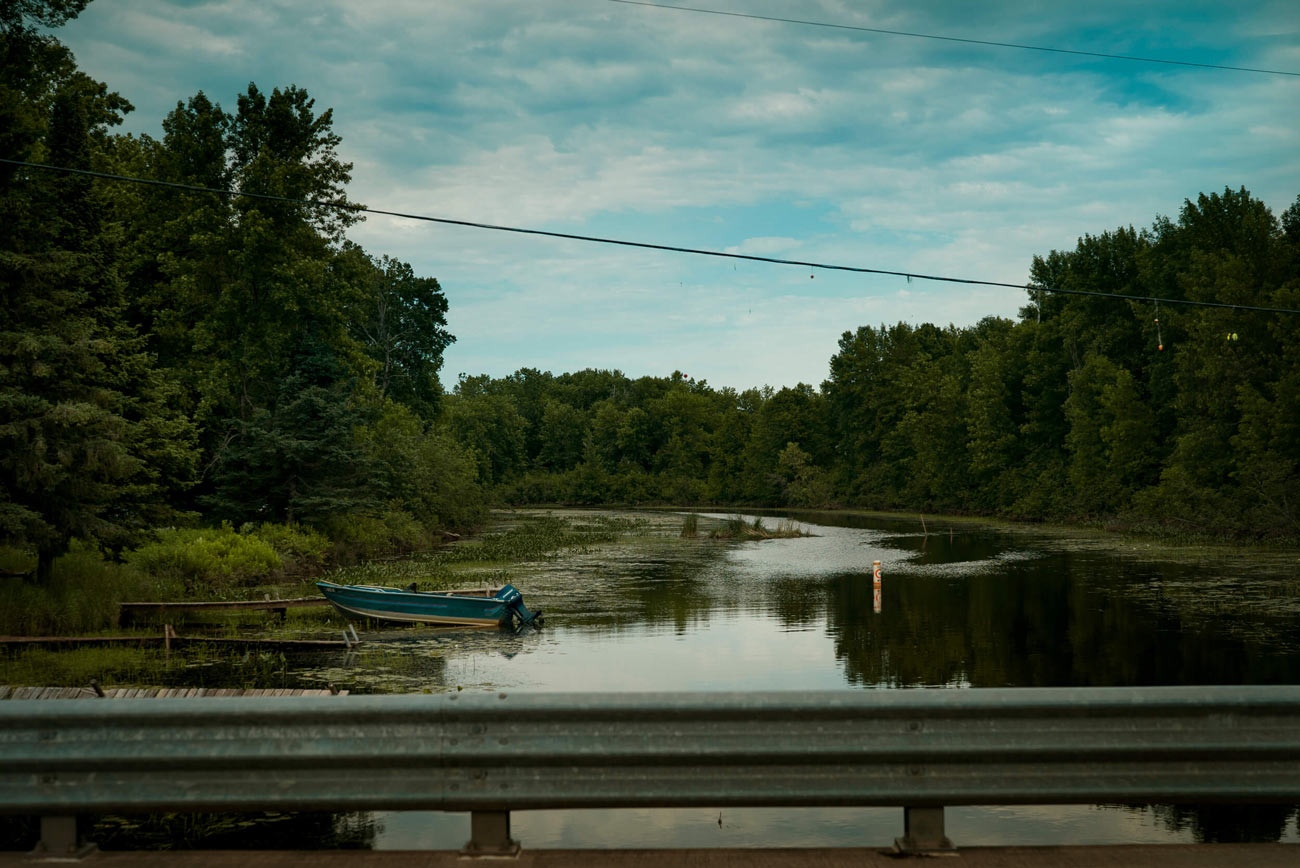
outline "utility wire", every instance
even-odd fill
[[[993,41],[911,32],[755,14],[667,4],[640,0],[606,0],[615,3],[678,11],[748,19],[921,39],[926,39],[967,44],[1093,57],[1127,61],[1288,76],[1300,76],[1299,72],[1173,60]]]
[[[1300,309],[1281,308],[1069,289],[919,273],[752,255],[620,239],[525,228],[430,216],[362,206],[353,203],[306,199],[217,188],[0,158],[0,163],[41,170],[151,186],[232,197],[240,197],[359,213],[366,213],[427,222],[512,233],[728,259],[797,266],[821,270],[893,276],[939,282],[1019,289],[1034,292],[1098,297],[1272,313],[1300,314]]]

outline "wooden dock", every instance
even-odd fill
[[[362,644],[358,641],[335,639],[292,639],[191,636],[181,636],[166,628],[161,635],[85,636],[0,636],[0,647],[45,647],[123,645],[160,646],[167,650],[187,644],[203,644],[245,647],[260,647],[291,651],[319,651],[346,650]]]
[[[230,689],[208,688],[101,688],[102,696],[92,687],[29,687],[0,685],[0,700],[15,699],[76,699],[95,698],[120,699],[254,696],[323,696],[348,695],[348,690],[312,689]]]
[[[300,597],[274,600],[268,599],[259,601],[253,600],[187,602],[182,601],[170,602],[149,602],[143,601],[119,603],[119,624],[135,614],[181,611],[258,610],[275,611],[283,620],[287,615],[287,608],[330,606],[329,602],[322,597]]]

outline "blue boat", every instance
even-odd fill
[[[543,621],[541,612],[532,612],[524,606],[522,593],[511,585],[495,588],[418,592],[413,584],[407,588],[359,585],[343,585],[320,580],[316,584],[329,602],[347,617],[376,619],[387,621],[449,625],[517,627],[530,624],[540,626]]]

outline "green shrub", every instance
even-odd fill
[[[159,532],[157,541],[127,554],[126,563],[148,575],[181,583],[186,593],[219,593],[233,587],[253,585],[267,580],[283,571],[283,561],[271,544],[255,536],[240,534],[228,525],[213,529],[170,529]]]
[[[326,536],[312,529],[297,525],[263,523],[255,526],[250,523],[241,527],[241,533],[268,543],[280,557],[285,572],[292,574],[313,574],[324,568],[331,552],[331,542]]]
[[[534,470],[511,483],[498,487],[496,496],[505,504],[516,505],[551,503],[562,503],[567,500],[568,492],[563,475]]]
[[[155,590],[155,583],[132,568],[106,561],[94,547],[74,540],[69,553],[55,560],[49,585],[41,586],[13,576],[0,581],[0,633],[15,635],[60,635],[104,630],[116,624],[119,602],[128,599],[148,599]]]
[[[378,516],[357,514],[333,517],[324,528],[333,542],[333,560],[339,564],[349,564],[387,554],[406,553],[430,547],[433,543],[431,532],[419,523],[410,513],[398,508],[391,508]]]

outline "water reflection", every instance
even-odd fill
[[[677,539],[682,517],[657,513],[650,520],[656,534],[528,565],[514,579],[531,605],[546,610],[547,628],[517,633],[419,628],[362,631],[367,644],[357,653],[279,657],[253,679],[246,661],[230,673],[216,663],[185,678],[211,684],[317,687],[332,683],[355,692],[433,692],[496,689],[551,691],[870,689],[913,687],[1083,686],[1272,683],[1300,683],[1300,598],[1295,564],[1219,561],[1206,565],[1145,550],[1119,551],[1075,537],[968,525],[920,528],[920,522],[838,514],[799,514],[814,537],[747,542]],[[528,847],[795,846],[872,846],[888,844],[901,830],[901,812],[894,809],[743,809],[693,810],[522,812],[514,820],[515,830]],[[1044,806],[950,809],[949,833],[960,845],[1263,840],[1300,840],[1294,807]],[[464,815],[381,813],[353,828],[357,845],[392,849],[461,847],[469,833]],[[884,565],[880,612],[873,611],[872,560]],[[320,829],[312,839],[283,835],[285,846],[318,846]]]
[[[611,848],[844,847],[886,847],[902,832],[903,820],[901,808],[690,808],[529,811],[511,813],[512,835],[532,849]],[[1068,805],[1064,806],[955,807],[945,810],[945,827],[959,847],[1195,843],[1296,840],[1296,812],[1284,806],[1229,806],[1221,808]],[[383,832],[375,842],[375,849],[459,849],[470,835],[468,814],[424,812],[385,815]]]
[[[1166,599],[1149,593],[1152,585],[1176,586],[1197,575],[1195,566],[1130,559],[1113,552],[1072,550],[1067,541],[965,529],[922,535],[889,523],[852,518],[857,527],[808,525],[818,536],[742,543],[701,540],[642,541],[537,565],[526,581],[525,593],[547,611],[549,627],[536,636],[515,637],[485,634],[424,639],[414,630],[376,647],[415,659],[436,658],[439,666],[410,664],[391,681],[414,690],[509,686],[518,689],[772,689],[793,683],[828,687],[1019,686],[1293,683],[1300,677],[1300,637],[1280,620],[1224,612],[1217,618],[1189,617],[1197,598]],[[883,560],[882,612],[874,612],[871,561]],[[1293,579],[1282,573],[1272,580],[1287,585]]]
[[[1198,565],[1126,555],[1066,538],[974,527],[930,528],[928,535],[910,523],[859,517],[806,515],[814,537],[756,542],[682,541],[642,542],[539,565],[520,586],[548,612],[548,627],[516,656],[484,652],[494,644],[518,641],[492,636],[445,648],[442,686],[507,687],[517,690],[726,690],[1271,683],[1300,681],[1300,619],[1269,607],[1247,610],[1219,607],[1217,617],[1203,617],[1187,585],[1206,581]],[[773,811],[724,810],[722,827],[710,811],[521,812],[514,828],[531,847],[886,845],[900,830],[899,812],[876,809]],[[1296,839],[1294,808],[1077,806],[952,809],[948,822],[954,838],[966,844]],[[463,821],[438,814],[425,823],[391,814],[376,846],[460,846]],[[1252,569],[1252,590],[1260,600],[1294,583],[1294,572]],[[874,612],[871,562],[883,560],[882,611]]]

